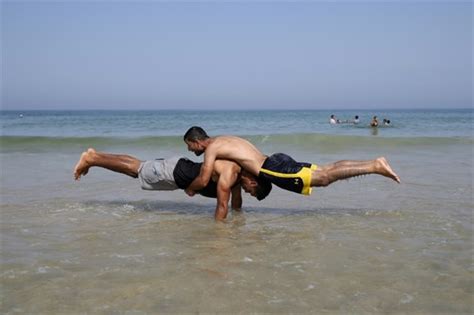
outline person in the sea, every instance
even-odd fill
[[[390,126],[391,123],[389,119],[383,119],[383,124],[386,126]]]
[[[400,183],[399,177],[392,169],[384,157],[380,157],[374,160],[358,161],[350,160],[340,161],[321,166],[309,163],[298,162],[286,154],[278,153],[267,157],[262,153],[250,142],[242,138],[234,136],[225,136],[209,137],[201,127],[193,126],[185,133],[184,140],[188,147],[188,150],[193,152],[198,156],[205,153],[203,163],[199,174],[188,187],[185,191],[190,196],[207,185],[213,172],[214,162],[218,159],[234,160],[245,170],[241,174],[241,184],[243,189],[253,195],[255,194],[245,179],[247,175],[252,175],[261,179],[265,179],[284,189],[309,196],[312,187],[325,187],[336,181],[362,175],[373,174],[382,175]]]
[[[378,123],[377,116],[373,116],[372,121],[371,119],[370,126],[373,127],[377,127],[378,125]]]
[[[359,117],[357,114],[354,118],[353,122],[352,120],[353,124],[358,124],[360,122]]]
[[[335,116],[336,115],[331,115],[330,118],[329,123],[332,124],[337,124],[338,122],[338,121]]]
[[[100,167],[139,179],[143,190],[167,190],[186,189],[189,185],[199,174],[202,163],[196,163],[186,158],[176,158],[142,161],[129,155],[122,155],[99,152],[91,148],[82,154],[74,169],[74,179],[79,180],[81,176],[86,175],[91,167]],[[226,218],[228,211],[228,205],[230,199],[232,209],[239,211],[242,205],[240,178],[241,167],[237,163],[227,160],[214,160],[210,181],[196,192],[203,196],[217,199],[215,214],[215,220],[222,220]],[[264,199],[271,191],[271,183],[258,179],[246,173],[245,180],[246,184],[256,188],[253,196],[260,200]]]

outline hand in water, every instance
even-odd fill
[[[197,193],[194,191],[189,189],[185,189],[186,194],[191,197],[192,197]]]

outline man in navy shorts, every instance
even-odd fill
[[[400,183],[400,178],[391,168],[386,159],[382,157],[372,160],[357,161],[353,160],[344,160],[321,166],[309,163],[297,162],[286,154],[278,153],[270,156],[266,156],[247,140],[236,136],[223,136],[209,137],[201,127],[195,126],[189,129],[183,137],[189,151],[193,152],[198,156],[204,154],[204,160],[199,174],[188,187],[185,192],[190,195],[206,186],[210,180],[215,160],[220,159],[232,160],[239,164],[245,172],[241,172],[241,184],[245,191],[255,196],[256,181],[251,178],[244,179],[248,175],[258,176],[259,179],[267,180],[281,188],[309,196],[312,187],[322,187],[327,186],[336,181],[363,175],[374,174],[381,175]]]

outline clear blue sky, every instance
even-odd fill
[[[1,28],[2,76],[1,109],[244,109],[300,108],[305,109],[472,107],[472,3],[456,1],[429,1],[413,2],[404,0],[389,2],[328,1],[324,2],[172,2],[131,1],[51,2],[1,1]]]

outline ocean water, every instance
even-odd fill
[[[1,111],[2,136],[82,137],[131,138],[167,136],[182,136],[189,127],[195,125],[201,126],[211,134],[262,135],[285,134],[314,134],[398,137],[472,137],[472,109],[460,109],[456,110],[386,110],[380,111],[358,110],[334,110],[311,110],[243,111],[30,111],[26,112],[16,111]],[[345,123],[331,126],[328,121],[331,114],[335,114],[341,121],[352,120],[357,114],[361,121],[358,125]],[[384,118],[391,120],[391,126],[374,129],[368,127],[371,118],[376,115],[381,123]]]
[[[1,131],[0,146],[1,180],[0,184],[1,226],[0,313],[5,314],[28,313],[54,314],[103,313],[149,314],[162,313],[232,313],[421,314],[472,314],[474,286],[473,237],[473,109],[460,110],[306,111],[46,111],[0,112]],[[165,192],[142,191],[137,180],[95,167],[79,183],[73,180],[72,171],[81,153],[89,147],[102,151],[127,154],[143,159],[181,155],[200,161],[186,149],[182,136],[191,125],[201,125],[210,135],[235,134],[247,138],[266,154],[284,152],[301,161],[323,164],[345,159],[359,160],[385,156],[403,181],[400,185],[386,178],[373,175],[337,182],[325,188],[314,189],[312,196],[302,196],[274,187],[270,195],[260,203],[245,193],[243,211],[230,213],[226,223],[217,223],[213,221],[214,200],[198,196],[190,198],[181,191]],[[328,125],[331,113],[344,120],[360,115],[361,124]],[[391,120],[391,126],[367,127],[372,115]]]

